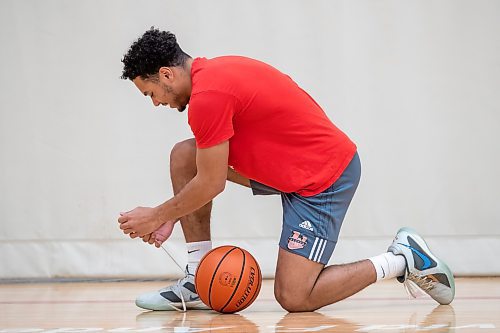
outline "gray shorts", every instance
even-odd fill
[[[279,245],[283,249],[323,264],[327,264],[332,254],[337,242],[343,220],[360,180],[361,168],[359,157],[356,153],[348,166],[338,180],[323,192],[310,197],[301,196],[296,193],[284,193],[255,181],[250,180],[252,190],[254,195],[266,195],[277,194],[281,195],[283,210],[283,226]]]

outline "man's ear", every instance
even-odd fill
[[[169,81],[170,81],[173,79],[174,75],[174,73],[170,67],[160,67],[159,72],[159,78],[166,79]]]

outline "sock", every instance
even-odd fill
[[[386,253],[373,257],[367,259],[371,261],[375,268],[377,276],[377,281],[382,280],[393,278],[404,275],[406,267],[406,261],[403,255],[394,255],[391,251]]]
[[[212,249],[212,241],[201,241],[199,242],[195,242],[187,243],[188,261],[188,270],[191,274],[195,274],[195,273],[200,261],[205,254]]]

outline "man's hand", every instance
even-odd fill
[[[142,241],[146,243],[153,244],[158,248],[168,239],[173,231],[174,226],[177,221],[168,221],[165,223],[152,233],[146,235],[141,237]]]
[[[122,229],[124,233],[129,235],[132,238],[143,237],[147,235],[152,233],[162,225],[163,223],[160,218],[158,208],[138,207],[133,210],[125,213],[120,213],[120,217],[117,219],[120,224],[120,229]]]
[[[142,241],[150,244],[154,244],[155,243],[154,238],[152,233],[141,237]]]
[[[168,239],[173,231],[174,226],[177,221],[168,221],[161,226],[155,231],[151,234],[151,238],[153,239],[154,243],[154,244],[158,249],[162,244],[162,243]],[[152,244],[150,239],[148,243]]]
[[[133,238],[141,237],[145,241],[151,244],[151,237],[145,237],[153,232],[169,221],[176,220],[193,212],[202,207],[224,190],[225,184],[227,179],[229,148],[229,141],[225,141],[215,146],[201,149],[197,149],[196,158],[197,174],[184,187],[183,189],[172,198],[155,208],[139,207],[129,212],[121,213],[118,221],[123,232]],[[170,235],[173,225],[169,223],[165,239]],[[163,238],[159,236],[160,245]]]

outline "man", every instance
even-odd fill
[[[193,277],[201,257],[211,249],[210,232],[210,215],[213,198],[223,191],[226,180],[251,188],[254,194],[280,194],[282,199],[283,221],[275,278],[275,297],[283,308],[290,312],[315,310],[348,297],[379,280],[397,277],[401,281],[412,281],[442,305],[450,303],[455,295],[453,275],[445,264],[431,253],[423,239],[410,228],[400,229],[387,253],[354,263],[326,267],[337,241],[341,225],[360,178],[360,163],[355,144],[331,122],[318,104],[290,78],[269,65],[249,58],[230,56],[211,59],[199,58],[194,59],[182,51],[173,34],[152,28],[132,44],[122,61],[124,65],[122,78],[132,80],[136,87],[157,106],[163,105],[183,111],[189,103],[188,121],[195,138],[175,144],[171,154],[171,175],[174,197],[155,208],[139,207],[118,217],[120,228],[132,238],[138,237],[158,247],[171,233],[175,223],[180,220],[187,245],[188,261],[185,277],[172,286],[139,296],[135,302],[139,307],[155,310],[167,310],[184,307],[191,309],[204,308],[196,294]]]

